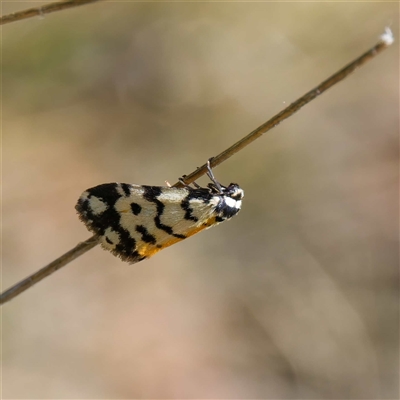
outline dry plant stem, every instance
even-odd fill
[[[52,12],[59,11],[70,8],[94,2],[98,1],[100,0],[67,0],[65,1],[50,3],[40,7],[32,8],[10,14],[0,17],[0,25],[18,21],[29,18],[37,16],[43,16]]]
[[[334,85],[345,78],[357,68],[376,56],[391,44],[391,40],[384,40],[384,35],[378,44],[336,73],[293,103],[249,134],[221,153],[212,159],[211,166],[214,167],[226,160],[258,138],[285,119],[289,117],[305,105]],[[13,298],[44,278],[54,272],[92,248],[99,243],[98,237],[94,236],[79,244],[74,248],[42,269],[12,287],[0,295],[0,304],[3,304]],[[207,172],[206,164],[183,178],[186,184],[192,183]],[[178,182],[173,186],[178,187],[183,186],[182,182]]]
[[[248,145],[284,120],[290,117],[301,108],[331,87],[345,78],[355,70],[377,55],[391,44],[386,41],[382,40],[372,48],[323,82],[315,88],[307,93],[263,124],[246,136],[216,156],[211,161],[211,167],[217,166]],[[203,175],[207,172],[207,165],[205,164],[192,173],[184,177],[185,184],[191,183]],[[181,187],[182,183],[178,183],[173,186]]]
[[[7,302],[49,275],[58,270],[64,266],[89,250],[98,244],[98,236],[93,236],[85,241],[80,243],[75,247],[60,257],[38,271],[16,284],[0,295],[0,304]]]

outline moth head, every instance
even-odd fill
[[[217,221],[220,222],[231,218],[239,212],[241,208],[242,203],[242,199],[244,195],[243,190],[236,184],[232,183],[227,187],[220,185],[220,190],[214,194],[219,198],[218,204],[216,208],[218,215]]]
[[[244,192],[237,184],[233,183],[232,183],[227,187],[223,187],[223,194],[233,199],[238,201],[242,199],[244,196]]]

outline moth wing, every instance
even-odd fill
[[[84,192],[81,196],[76,207],[80,218],[90,231],[100,236],[101,246],[124,260],[133,263],[140,261],[153,255],[162,249],[188,237],[214,224],[213,215],[216,206],[212,201],[212,197],[207,189],[177,188],[110,183],[97,186]]]
[[[132,199],[128,198],[117,203],[116,208],[121,215],[121,225],[135,237],[137,245],[136,250],[141,256],[146,258],[150,257],[159,251],[189,237],[202,230],[212,225],[210,222],[215,206],[208,201],[211,197],[208,189],[175,188],[165,187],[144,186],[143,203],[139,203],[142,207],[142,212],[134,218],[130,212],[123,212],[129,208],[125,201],[131,201]]]

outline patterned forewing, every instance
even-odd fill
[[[81,219],[91,231],[99,235],[102,246],[126,261],[133,263],[149,257],[164,248],[171,245],[215,224],[215,218],[214,211],[220,200],[218,196],[213,196],[208,189],[176,188],[132,185],[112,183],[103,185],[90,189],[83,193],[76,207]]]

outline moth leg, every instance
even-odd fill
[[[199,189],[203,188],[199,185],[194,181],[194,182],[191,183],[195,186],[195,188]]]
[[[184,179],[186,176],[187,175],[184,175],[178,179],[181,184],[185,187],[189,187],[190,189],[190,185],[185,182]]]
[[[216,179],[212,171],[211,165],[210,164],[213,159],[213,157],[211,157],[207,162],[207,171],[208,169],[207,175],[214,184],[220,193],[224,192],[223,191],[222,188],[220,184]]]
[[[179,182],[183,184],[186,187],[190,187],[190,184],[188,184],[184,182],[184,177],[185,179],[186,175],[183,175],[180,179],[179,177]],[[192,182],[193,186],[198,189],[199,189],[201,188],[202,187],[195,182]]]

